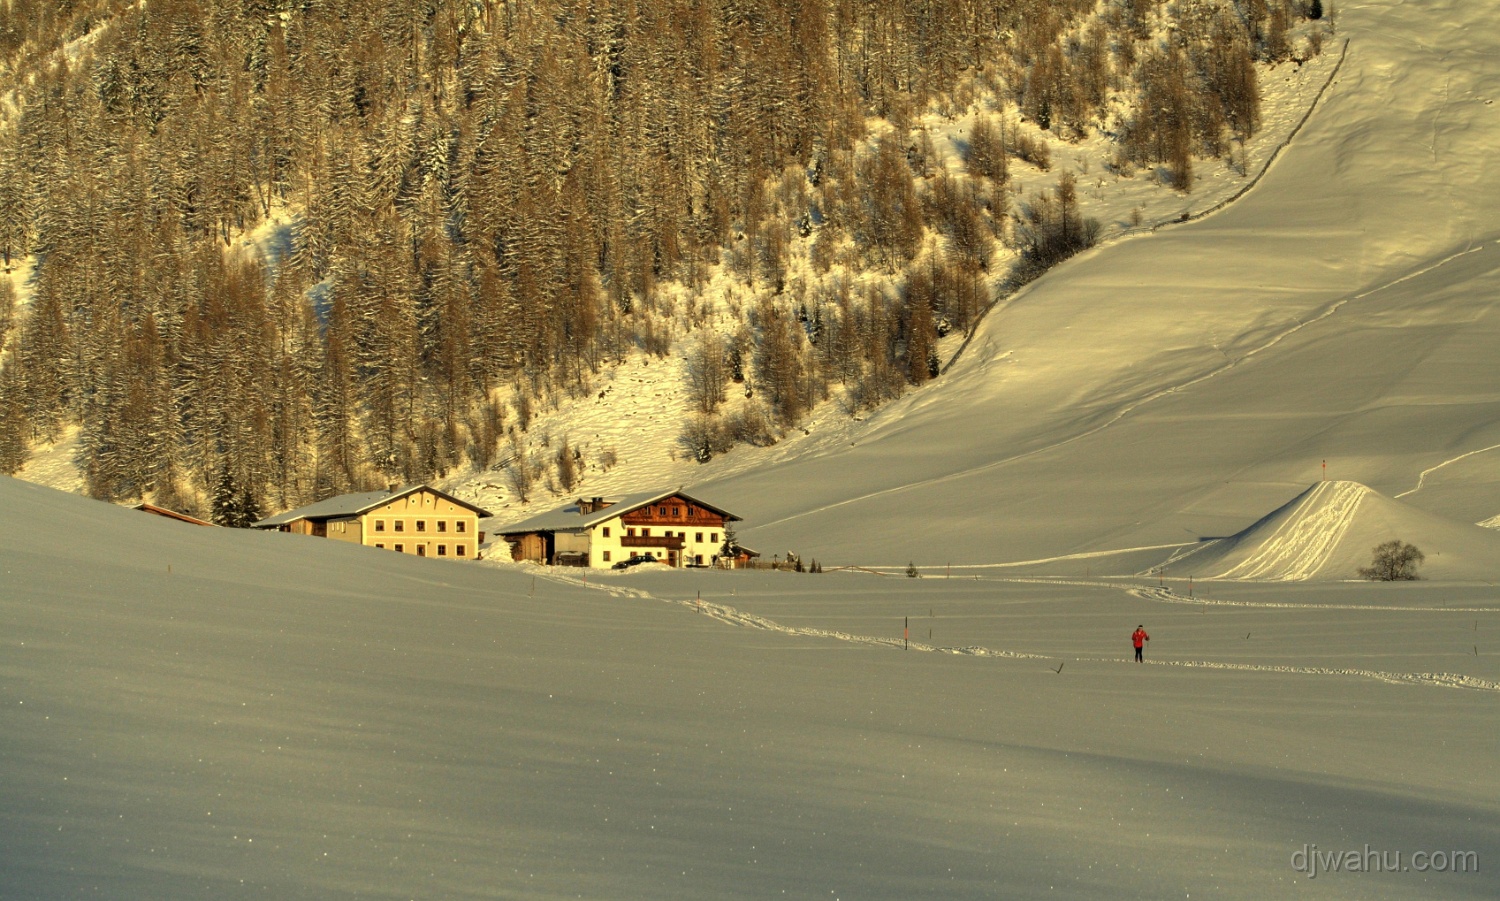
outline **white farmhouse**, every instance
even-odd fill
[[[608,499],[602,497],[582,498],[567,506],[500,530],[502,537],[512,545],[512,559],[548,564],[609,568],[623,561],[648,557],[672,567],[711,565],[724,542],[726,525],[742,518],[676,489]]]

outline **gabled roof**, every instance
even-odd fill
[[[668,489],[604,498],[611,502],[609,506],[583,514],[577,502],[500,529],[495,530],[506,535],[539,532],[582,531],[673,496],[719,514],[729,521],[740,521],[742,518],[684,492],[680,489]]]
[[[146,502],[142,502],[131,507],[131,509],[145,512],[195,525],[206,526],[216,526],[216,524],[176,511]]]
[[[253,524],[252,528],[272,528],[304,519],[313,521],[356,516],[395,500],[425,490],[473,512],[480,518],[492,516],[488,511],[425,484],[417,484],[396,489],[347,494],[334,497],[263,519]]]

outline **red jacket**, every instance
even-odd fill
[[[1142,629],[1138,628],[1132,635],[1133,646],[1136,648],[1141,648],[1145,642],[1149,641],[1149,635]]]

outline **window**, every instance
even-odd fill
[[[611,537],[611,531],[610,527],[605,526],[602,530],[602,537],[607,538]]]
[[[404,553],[404,545],[399,543],[394,545],[394,550],[399,553]]]
[[[703,533],[698,531],[695,535],[695,541],[699,543],[703,543]]]
[[[650,537],[650,528],[642,528],[641,533],[642,537]]]
[[[456,531],[459,533],[466,533],[466,522],[462,520],[456,521]]]
[[[680,508],[675,506],[672,509],[672,515],[675,517],[680,515]]]
[[[711,533],[710,538],[710,543],[717,543],[718,540],[717,533]]]
[[[404,531],[404,521],[398,520],[394,522],[394,531],[399,532]]]
[[[664,507],[660,507],[659,510],[659,515],[664,516],[666,515],[666,508]]]
[[[374,529],[377,532],[385,532],[385,521],[381,520],[375,520]]]
[[[383,549],[385,548],[385,544],[383,543],[376,543],[374,546],[379,549]]]
[[[426,544],[420,544],[416,546],[417,555],[424,557],[426,556]]]
[[[627,537],[635,537],[637,531],[633,528],[627,528]]]
[[[447,546],[444,544],[438,544],[437,547],[437,556],[447,556]]]
[[[415,526],[416,524],[416,531],[421,532],[425,532],[426,522],[421,520],[417,520]]]
[[[611,551],[606,550],[602,552],[602,558],[603,562],[611,562]]]
[[[447,531],[447,521],[441,520],[436,523],[437,530],[439,533],[443,533]]]
[[[455,550],[456,556],[461,557],[466,556],[466,546],[462,544],[455,546]]]

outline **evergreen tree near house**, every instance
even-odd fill
[[[240,527],[240,491],[227,460],[221,466],[213,493],[210,519],[216,524],[225,527]]]
[[[214,489],[210,517],[213,522],[221,526],[233,528],[248,528],[263,517],[261,505],[249,484],[241,484],[226,461],[220,468]]]
[[[250,487],[246,485],[242,489],[239,496],[237,514],[239,519],[235,527],[248,528],[264,517],[261,506]]]

